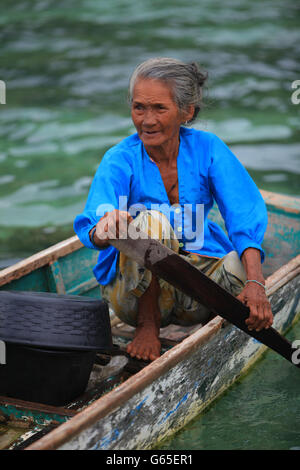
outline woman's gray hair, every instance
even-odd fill
[[[180,110],[186,110],[190,105],[194,105],[195,111],[192,119],[187,123],[192,123],[196,118],[200,110],[203,106],[202,99],[202,91],[204,83],[207,78],[207,73],[200,70],[199,66],[195,62],[189,63],[185,63],[179,60],[171,58],[152,58],[138,65],[131,77],[129,85],[129,102],[132,103],[133,91],[137,78],[144,78],[161,80],[171,87],[173,94],[174,100]]]

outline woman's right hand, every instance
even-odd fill
[[[127,228],[129,224],[133,219],[131,215],[128,212],[115,209],[114,211],[108,212],[100,219],[96,225],[96,230],[94,234],[93,240],[95,244],[101,248],[104,248],[109,246],[108,240],[113,239],[117,239],[122,237],[127,236]]]

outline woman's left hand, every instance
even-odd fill
[[[273,321],[273,315],[271,309],[270,303],[266,295],[265,291],[263,287],[255,283],[248,282],[242,291],[237,297],[239,300],[248,306],[250,310],[250,314],[248,318],[245,323],[247,324],[250,331],[254,329],[257,331],[259,331],[264,328],[268,328],[272,325]]]

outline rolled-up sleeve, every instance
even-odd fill
[[[214,136],[210,144],[211,162],[208,173],[210,186],[213,195],[218,205],[220,211],[224,219],[229,238],[240,257],[245,249],[252,247],[258,249],[261,253],[261,260],[264,261],[265,253],[261,246],[268,223],[266,206],[262,197],[256,185],[246,170],[236,157],[222,140]]]
[[[129,163],[124,155],[120,152],[112,152],[108,151],[104,156],[97,170],[91,185],[87,201],[84,210],[81,214],[77,215],[74,221],[74,230],[83,244],[87,247],[93,249],[97,249],[91,242],[89,236],[89,232],[97,223],[104,214],[115,209],[119,209],[119,201],[120,196],[128,197],[130,188],[131,168]]]

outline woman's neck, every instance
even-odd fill
[[[164,145],[160,146],[144,146],[148,154],[157,164],[161,164],[169,166],[171,164],[175,161],[177,161],[177,158],[179,150],[179,146],[180,142],[178,137],[178,139],[169,142]]]

